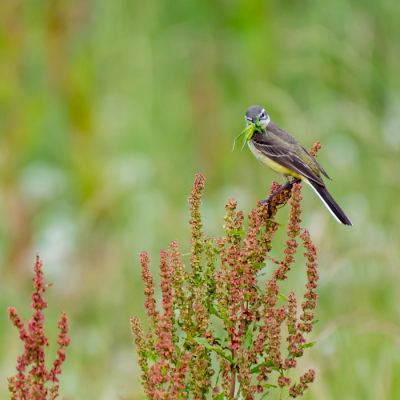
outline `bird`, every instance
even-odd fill
[[[346,225],[353,226],[351,221],[330,194],[327,189],[321,176],[322,175],[331,180],[331,179],[322,167],[310,153],[292,136],[272,121],[265,109],[257,105],[248,108],[245,117],[247,127],[254,123],[257,128],[247,142],[248,146],[258,161],[267,166],[272,170],[282,175],[286,183],[285,187],[290,187],[295,181],[290,182],[289,175],[308,184],[313,189],[336,220],[340,223]],[[273,195],[263,201],[268,201]]]

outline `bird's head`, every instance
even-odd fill
[[[265,129],[268,125],[270,121],[270,118],[268,114],[262,107],[256,105],[248,108],[248,109],[245,116],[246,123],[247,125],[251,124],[255,124],[258,127],[262,127],[260,128]]]
[[[245,117],[246,124],[246,128],[235,138],[232,151],[234,149],[236,141],[244,134],[242,149],[248,141],[252,139],[253,135],[256,131],[262,134],[263,133],[267,136],[267,131],[263,131],[268,125],[270,121],[270,117],[264,109],[259,106],[251,106],[247,111]]]

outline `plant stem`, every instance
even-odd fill
[[[231,374],[231,383],[230,394],[229,398],[232,399],[234,399],[235,393],[235,387],[236,375],[234,365],[232,366],[233,368]],[[232,355],[232,361],[234,361],[235,352],[233,348],[231,351]],[[233,337],[232,333],[231,336],[231,342],[232,344]]]
[[[230,395],[230,399],[234,399],[235,393],[235,384],[236,376],[235,371],[232,371],[231,376],[231,382]]]

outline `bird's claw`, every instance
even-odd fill
[[[264,205],[266,202],[269,205],[270,202],[274,196],[278,194],[287,189],[291,190],[294,184],[297,183],[301,182],[301,179],[295,179],[295,180],[287,182],[285,185],[280,188],[275,192],[265,199],[261,200],[261,205]]]
[[[261,205],[264,205],[265,203],[269,203],[271,199],[271,196],[270,196],[262,200],[261,201]]]

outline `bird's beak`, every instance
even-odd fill
[[[257,125],[257,121],[258,123],[257,118],[253,119],[252,122],[253,124]]]

